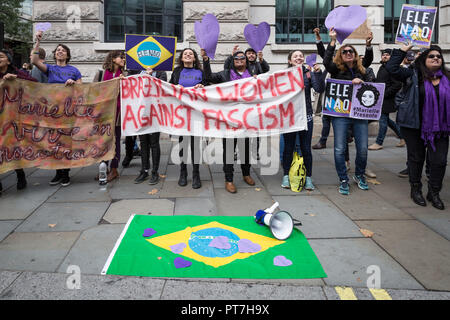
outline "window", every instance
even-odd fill
[[[276,43],[315,43],[315,35],[312,33],[314,28],[319,27],[321,36],[323,41],[329,41],[328,31],[324,24],[327,16],[334,6],[334,1],[330,0],[276,0]]]
[[[430,6],[437,7],[439,6],[439,0],[385,0],[384,8],[385,12],[384,16],[385,18],[384,29],[385,39],[385,43],[394,43],[397,30],[402,7],[403,4],[409,4]],[[437,42],[438,36],[438,14],[436,17],[434,30],[433,31],[432,41],[433,43]]]
[[[155,33],[165,36],[175,36],[182,42],[182,0],[105,0],[105,42],[123,42],[126,34],[145,34],[149,35]]]

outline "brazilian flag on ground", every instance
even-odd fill
[[[290,237],[283,242],[273,237],[269,228],[256,223],[253,217],[215,216],[211,217],[201,216],[156,216],[132,215],[129,220],[108,259],[101,274],[158,277],[221,278],[261,279],[299,279],[327,277],[321,265],[302,232],[294,228]]]

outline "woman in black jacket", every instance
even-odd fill
[[[347,117],[333,117],[332,122],[334,134],[334,155],[336,170],[340,181],[339,192],[344,195],[349,195],[349,180],[345,160],[345,154],[347,147],[347,132],[349,127],[353,125],[353,131],[355,138],[356,153],[355,166],[355,174],[353,178],[360,189],[365,190],[369,189],[364,176],[367,163],[368,133],[368,120],[354,119]],[[354,84],[359,84],[368,80],[366,70],[370,65],[373,59],[373,51],[371,46],[372,36],[370,35],[366,40],[366,50],[364,55],[364,59],[360,59],[355,48],[350,45],[342,45],[337,52],[334,58],[333,57],[336,46],[336,32],[332,28],[329,33],[331,40],[326,50],[323,62],[326,69],[334,79],[349,80]]]
[[[252,71],[248,69],[248,59],[243,51],[238,51],[233,54],[233,62],[230,69],[224,69],[223,71],[216,73],[212,73],[210,68],[209,59],[203,48],[201,52],[203,57],[205,74],[208,82],[215,83],[220,83],[237,80],[245,78],[252,77],[253,75]],[[233,182],[233,175],[234,167],[232,163],[227,163],[227,150],[226,148],[228,139],[222,139],[223,149],[223,161],[224,165],[223,168],[225,175],[225,187],[228,192],[232,193],[236,193],[236,188]],[[255,183],[250,174],[250,139],[245,137],[245,163],[241,164],[241,167],[244,181],[249,185],[253,186]],[[233,155],[237,143],[237,139],[234,139]]]
[[[171,76],[170,83],[186,87],[200,88],[207,84],[205,75],[201,67],[197,53],[193,49],[187,48],[180,53],[178,60],[178,65],[174,70]],[[199,169],[199,149],[200,139],[193,136],[190,137],[191,153],[191,157],[193,168],[192,188],[197,189],[201,187],[201,183]],[[181,186],[187,186],[187,164],[182,160],[181,165],[180,175],[178,183]],[[190,138],[187,136],[185,137],[180,137],[179,140],[180,144],[185,139]],[[183,157],[183,147],[180,150],[180,157]]]
[[[427,200],[431,201],[433,206],[444,211],[444,205],[439,196],[446,168],[449,143],[450,121],[450,84],[449,80],[450,72],[446,67],[441,48],[432,44],[429,49],[425,50],[416,60],[413,68],[402,68],[400,65],[407,53],[413,46],[404,44],[400,49],[394,49],[392,56],[386,66],[391,75],[406,83],[403,90],[404,98],[399,105],[397,117],[397,122],[400,126],[402,134],[406,141],[409,176],[409,180],[411,187],[411,197],[416,204],[426,207],[426,202],[422,194],[422,186],[421,179],[423,166],[428,152],[430,175],[428,182],[428,189]]]

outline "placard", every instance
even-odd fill
[[[421,6],[417,5],[403,4],[395,41],[397,43],[405,43],[409,41],[415,46],[424,47],[430,47],[435,20],[437,13],[437,7]]]

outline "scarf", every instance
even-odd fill
[[[252,77],[252,76],[248,70],[247,68],[242,75],[241,75],[233,70],[232,68],[230,71],[230,80],[232,81],[241,79],[245,78]]]
[[[435,150],[434,140],[441,137],[449,136],[450,128],[450,83],[447,77],[443,75],[442,71],[440,70],[433,74],[434,77],[440,77],[439,90],[439,102],[435,90],[431,81],[427,79],[424,82],[425,95],[424,100],[422,121],[421,136],[427,146],[429,142],[434,152]]]

